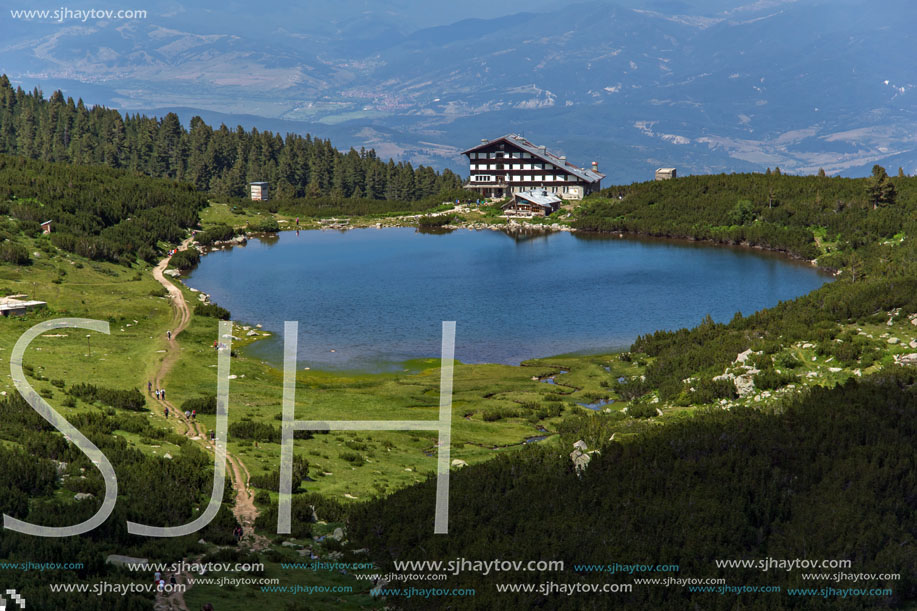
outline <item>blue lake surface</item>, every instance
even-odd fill
[[[459,230],[448,234],[423,234],[412,228],[286,232],[274,239],[250,241],[247,246],[207,254],[186,283],[211,295],[214,302],[231,310],[234,320],[261,324],[275,335],[248,348],[248,353],[276,364],[281,363],[283,321],[299,320],[299,365],[322,369],[390,370],[409,358],[439,357],[442,320],[456,320],[456,358],[463,362],[494,362],[516,364],[525,359],[574,352],[598,352],[626,349],[638,335],[658,330],[696,326],[708,313],[717,321],[727,321],[738,311],[749,313],[810,292],[831,279],[810,266],[760,252],[685,243],[557,233],[515,238],[498,231]]]

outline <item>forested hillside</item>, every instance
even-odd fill
[[[879,167],[874,177],[866,179],[785,176],[758,174],[698,176],[609,188],[586,205],[576,225],[580,229],[632,232],[658,236],[711,240],[731,244],[750,244],[817,260],[820,266],[841,270],[837,280],[812,293],[746,317],[738,316],[727,325],[708,321],[691,330],[661,331],[637,339],[631,350],[651,357],[644,380],[630,392],[635,395],[656,393],[660,399],[688,403],[698,402],[690,389],[706,384],[747,348],[771,354],[797,340],[821,341],[830,355],[844,330],[838,325],[888,320],[886,312],[899,309],[896,320],[917,311],[917,177],[888,178]],[[853,353],[851,358],[841,358],[856,365],[860,354]]]
[[[503,572],[486,576],[469,571],[449,577],[449,587],[474,587],[475,597],[396,598],[399,609],[503,609],[733,609],[853,609],[897,608],[917,595],[917,543],[914,539],[917,480],[913,446],[917,430],[915,372],[910,370],[830,389],[818,389],[778,414],[751,410],[732,413],[716,410],[686,422],[655,428],[631,443],[607,443],[579,479],[569,458],[554,450],[534,447],[454,473],[451,478],[449,536],[433,534],[435,479],[358,508],[350,519],[350,533],[356,544],[369,546],[385,572],[394,569],[393,560],[503,559],[510,560],[563,559],[563,572]],[[824,582],[803,582],[799,571],[717,568],[714,559],[850,559],[853,573],[902,573],[902,580],[884,582],[895,594],[881,597],[789,596],[787,588],[824,586]],[[498,593],[495,583],[629,583],[643,577],[724,578],[730,586],[781,586],[782,592],[763,594],[694,593],[681,586],[635,585],[632,593],[585,595]],[[576,570],[576,565],[615,564],[678,564],[677,572],[658,574]],[[418,587],[442,587],[435,582],[421,582]]]
[[[819,264],[826,267],[843,268],[851,251],[899,233],[917,206],[917,178],[901,176],[888,177],[882,168],[877,176],[861,179],[820,176],[791,176],[773,173],[703,175],[609,187],[590,199],[574,225],[583,230],[630,232],[662,237],[674,237],[713,241],[728,244],[744,244],[782,251],[807,259],[819,258]],[[829,246],[822,249],[816,239]]]
[[[73,405],[85,409],[84,413],[67,416],[113,463],[119,483],[118,503],[110,518],[102,526],[80,537],[45,538],[22,535],[6,529],[0,531],[0,557],[11,562],[83,563],[83,568],[77,571],[28,572],[4,571],[5,585],[24,593],[33,609],[60,609],[135,610],[151,608],[150,595],[64,596],[52,594],[46,585],[50,582],[132,581],[135,576],[104,563],[110,553],[171,560],[203,547],[196,543],[201,538],[224,545],[233,543],[231,533],[235,523],[231,510],[232,487],[228,482],[223,504],[216,518],[200,532],[183,537],[156,540],[127,534],[126,520],[161,526],[187,523],[200,509],[212,486],[212,459],[188,438],[152,424],[145,413],[138,415],[123,411],[99,409],[99,404],[76,384],[65,391]],[[105,489],[101,474],[85,455],[50,426],[19,395],[0,398],[0,409],[4,423],[0,433],[0,505],[4,513],[29,522],[50,526],[73,525],[91,517],[97,510]],[[182,451],[170,460],[143,453],[125,442],[124,433],[176,444]],[[33,383],[41,374],[26,368]]]
[[[0,214],[9,215],[16,223],[5,222],[0,237],[7,238],[20,231],[31,237],[41,232],[40,222],[52,221],[51,243],[63,250],[93,259],[130,263],[139,258],[152,262],[162,255],[156,247],[159,241],[177,243],[199,220],[198,214],[207,204],[206,196],[194,190],[192,185],[171,180],[154,179],[128,171],[95,166],[84,166],[62,163],[51,163],[0,154]]]
[[[0,152],[49,161],[64,161],[80,164],[101,164],[114,168],[122,168],[152,176],[186,181],[216,196],[233,197],[245,196],[250,181],[270,181],[273,197],[287,199],[325,195],[338,199],[355,198],[398,200],[419,200],[461,186],[461,178],[449,170],[438,173],[429,167],[379,159],[373,150],[340,152],[327,140],[292,134],[284,136],[267,131],[232,129],[224,125],[214,129],[198,117],[193,118],[187,130],[173,112],[160,119],[126,114],[99,106],[87,108],[81,100],[75,101],[56,90],[46,101],[40,91],[26,92],[19,88],[13,88],[5,75],[0,75]]]

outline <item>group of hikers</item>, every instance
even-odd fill
[[[163,592],[166,584],[166,581],[159,570],[154,573],[154,583],[156,584],[158,592]],[[175,574],[172,574],[169,578],[169,583],[173,588],[177,584],[177,580]]]
[[[153,389],[152,382],[148,382],[148,390],[158,400],[164,401],[166,397],[166,390],[159,388]],[[196,418],[196,409],[188,411],[187,409],[184,413],[186,419],[195,420]],[[165,406],[164,411],[164,416],[168,419],[170,410],[168,406]]]
[[[165,389],[157,388],[154,390],[152,384],[152,382],[148,382],[148,392],[154,395],[157,400],[165,400]]]

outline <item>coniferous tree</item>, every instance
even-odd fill
[[[867,182],[866,190],[874,210],[881,205],[889,205],[894,203],[896,196],[896,191],[895,187],[891,182],[884,168],[877,164],[872,167],[872,174],[870,178]]]

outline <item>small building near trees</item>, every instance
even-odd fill
[[[502,208],[506,216],[546,216],[558,210],[563,200],[556,195],[544,189],[536,189],[534,190],[518,192],[513,193],[512,198],[508,203],[504,204]]]
[[[269,182],[250,182],[250,188],[251,200],[256,201],[269,201]]]

